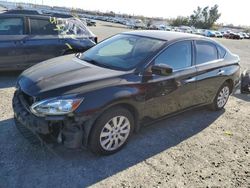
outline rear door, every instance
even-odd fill
[[[25,24],[23,17],[13,16],[15,17],[9,16],[3,16],[5,17],[0,17],[0,69],[7,69],[9,70],[14,69],[18,69],[23,68],[23,65],[25,65],[27,58],[26,59],[26,54],[23,47],[23,41],[26,36],[27,38],[27,35],[25,35]]]
[[[58,29],[55,23],[51,22],[51,20],[47,17],[30,17],[28,18],[29,28],[29,37],[26,39],[25,44],[25,48],[27,49],[28,53],[28,61],[29,65],[32,65],[51,58],[62,55],[62,54],[67,47],[64,43],[63,40],[60,39],[58,35]]]
[[[195,59],[197,71],[197,94],[196,92],[197,100],[201,103],[211,103],[214,97],[218,90],[225,80],[225,68],[226,70],[224,59],[226,52],[223,48],[212,42],[204,40],[197,40],[196,42],[195,40],[196,52],[196,57]]]

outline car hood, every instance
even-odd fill
[[[100,87],[104,87],[118,82],[121,80],[119,77],[127,72],[113,70],[96,66],[79,59],[73,55],[69,55],[51,59],[38,64],[28,69],[21,74],[17,82],[22,91],[29,95],[34,97],[38,97],[44,93],[51,91],[60,90],[60,96],[70,91],[77,93],[85,92]]]

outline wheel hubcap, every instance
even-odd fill
[[[228,86],[224,86],[226,87],[223,87],[218,96],[217,100],[217,104],[219,108],[222,108],[226,103],[228,99],[230,91]]]
[[[130,124],[129,119],[124,116],[118,116],[114,117],[106,123],[101,132],[100,137],[100,143],[103,149],[110,151],[114,150],[122,146],[127,139],[129,135],[130,131]]]

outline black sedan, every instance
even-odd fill
[[[71,18],[65,19],[47,16],[31,15],[5,14],[0,14],[0,71],[11,70],[23,70],[35,64],[48,59],[59,56],[72,53],[83,52],[95,45],[97,41],[96,36],[79,20],[75,18]]]
[[[230,39],[239,39],[237,40],[241,39],[241,36],[240,35],[236,33],[231,32],[229,33],[224,34],[224,37]]]
[[[71,148],[78,148],[86,146],[96,153],[103,154],[111,154],[118,151],[127,143],[133,132],[138,131],[142,125],[178,112],[197,107],[207,105],[214,110],[221,110],[225,105],[235,86],[239,83],[240,75],[239,57],[233,54],[226,48],[214,41],[205,37],[190,34],[161,31],[134,31],[116,35],[102,42],[85,52],[74,57],[70,56],[65,56],[57,58],[38,64],[23,72],[17,82],[17,88],[13,100],[13,106],[15,119],[17,127],[25,127],[41,138],[53,137],[59,143]]]

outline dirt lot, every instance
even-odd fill
[[[0,73],[0,188],[17,187],[54,187],[84,187],[88,186],[99,187],[250,187],[250,95],[235,94],[230,99],[223,112],[212,112],[204,108],[187,112],[144,128],[138,134],[134,135],[128,145],[121,151],[115,155],[104,157],[97,157],[87,151],[75,151],[59,148],[53,151],[32,145],[22,137],[14,125],[11,101],[13,95],[15,82],[18,73]],[[241,57],[243,68],[250,68],[250,40],[237,41],[221,39],[222,43]],[[115,26],[108,23],[98,22],[97,27],[90,27],[93,32],[97,34],[100,40],[127,29]]]

